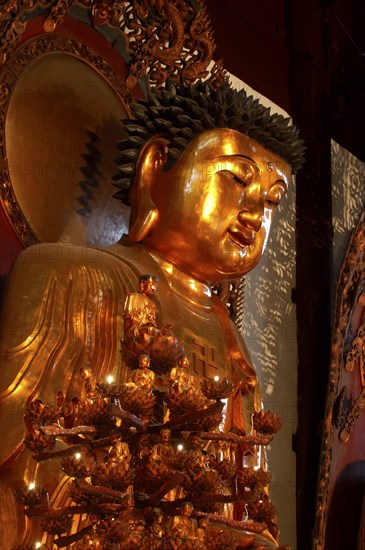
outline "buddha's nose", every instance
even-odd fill
[[[256,232],[258,232],[262,225],[263,215],[259,207],[251,208],[246,208],[242,209],[238,214],[238,220],[240,224],[251,229]]]

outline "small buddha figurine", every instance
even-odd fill
[[[178,359],[178,363],[176,367],[172,368],[168,379],[170,386],[170,390],[176,390],[180,393],[193,392],[197,384],[194,376],[189,373],[190,359],[188,355],[181,355]]]
[[[160,475],[164,475],[166,479],[176,471],[174,464],[176,450],[171,443],[171,431],[168,429],[163,429],[160,431],[159,442],[153,446],[152,451],[148,457],[147,468],[150,472],[158,471]],[[180,486],[176,486],[164,494],[164,498],[169,501],[172,501],[182,496],[182,491]]]
[[[158,284],[158,279],[155,275],[144,274],[139,277],[139,292],[128,294],[125,301],[124,310],[124,330],[125,334],[131,334],[136,338],[140,338],[147,345],[150,341],[157,329],[156,316],[156,305],[150,298],[156,289]]]
[[[175,345],[179,342],[174,336],[168,335],[168,330],[172,327],[168,324],[160,329],[157,327],[156,314],[156,305],[151,298],[158,286],[158,280],[157,276],[149,274],[144,274],[139,277],[139,292],[135,293],[131,293],[127,295],[124,306],[124,333],[127,338],[132,336],[142,344],[147,345],[151,344],[155,339],[162,338],[171,345]]]
[[[199,516],[197,520],[197,525],[198,525],[195,533],[197,538],[201,543],[202,544],[202,548],[206,548],[207,535],[208,517],[206,516]]]
[[[151,458],[154,460],[160,460],[164,461],[172,452],[171,441],[171,431],[168,429],[162,429],[160,432],[159,443],[155,444],[152,449]]]
[[[131,373],[129,377],[129,382],[135,384],[137,387],[147,389],[145,390],[151,391],[154,385],[155,375],[153,371],[149,369],[150,363],[150,356],[146,354],[140,354],[138,360],[138,368]]]
[[[119,439],[118,439],[113,445],[109,451],[107,458],[108,463],[115,464],[113,465],[117,466],[122,463],[124,464],[126,470],[128,470],[130,465],[131,455],[129,449],[128,443]]]
[[[125,501],[126,508],[120,512],[119,517],[120,520],[127,525],[130,531],[130,538],[134,540],[140,538],[144,532],[146,527],[145,518],[142,510],[134,508],[135,501],[132,495],[128,495]]]
[[[190,516],[191,516],[193,510],[193,506],[191,502],[186,502],[182,504],[181,511],[181,515],[175,516],[172,523],[170,531],[171,536],[176,539],[179,539],[184,541],[189,540],[196,540],[194,525],[193,521]]]
[[[139,292],[129,293],[126,298],[124,306],[124,347],[128,355],[129,354],[135,355],[141,352],[148,352],[154,358],[171,362],[171,358],[177,357],[183,351],[184,347],[181,341],[170,332],[171,325],[166,325],[162,328],[158,328],[156,318],[156,305],[150,297],[157,288],[158,283],[158,279],[155,275],[145,274],[139,277]]]
[[[163,542],[164,530],[162,525],[163,517],[163,511],[159,508],[154,508],[153,513],[153,517],[152,515],[153,522],[150,529],[151,539],[151,546],[152,550],[160,550],[163,546]]]
[[[96,389],[96,385],[97,385],[94,377],[90,368],[86,367],[82,367],[84,368],[81,368],[81,375],[83,379],[85,382],[85,388],[88,400],[97,397],[98,394]]]

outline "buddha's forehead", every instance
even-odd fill
[[[257,165],[262,173],[269,171],[273,171],[277,173],[278,177],[289,181],[292,171],[290,166],[287,162],[277,155],[261,145],[253,139],[237,131],[226,128],[219,128],[204,132],[194,139],[184,154],[187,162],[200,163],[204,163],[208,165],[230,163],[247,163],[252,162]]]

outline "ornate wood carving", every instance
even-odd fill
[[[340,273],[337,286],[335,318],[332,349],[332,357],[320,462],[319,480],[317,490],[317,516],[314,534],[314,550],[324,550],[325,534],[329,503],[332,452],[335,438],[339,438],[340,442],[345,445],[349,442],[352,432],[365,405],[365,383],[364,379],[365,359],[364,333],[365,309],[365,212],[364,210],[355,229],[354,229]],[[349,403],[345,403],[347,386],[343,381],[342,376],[349,372],[360,380],[360,395],[354,395]]]
[[[123,17],[121,27],[129,39],[129,46],[132,52],[130,72],[127,82],[129,88],[133,89],[141,75],[148,74],[151,83],[158,86],[164,83],[168,76],[188,82],[192,82],[207,75],[207,67],[212,58],[215,47],[212,29],[204,6],[198,12],[194,9],[192,3],[185,0],[178,0],[173,3],[166,0],[143,0],[132,5],[123,1]]]
[[[207,68],[212,59],[215,46],[211,24],[204,4],[190,0],[177,0],[173,2],[166,0],[142,0],[109,2],[105,0],[47,0],[7,0],[0,10],[0,32],[1,36],[0,49],[0,61],[5,62],[13,50],[26,26],[25,15],[36,7],[44,8],[46,16],[43,27],[46,32],[53,32],[69,13],[74,4],[78,4],[89,10],[91,19],[95,26],[106,24],[119,28],[124,34],[129,45],[130,67],[127,83],[129,89],[133,89],[141,76],[148,74],[150,83],[159,86],[164,83],[169,76],[178,80],[182,78],[185,82],[192,82],[207,75]]]

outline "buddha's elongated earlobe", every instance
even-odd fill
[[[146,143],[141,152],[138,160],[135,181],[132,187],[130,195],[130,202],[132,206],[129,233],[130,239],[135,242],[142,241],[148,234],[154,226],[158,218],[159,213],[151,197],[151,190],[155,180],[167,159],[168,145],[168,140],[160,136],[155,136]]]

